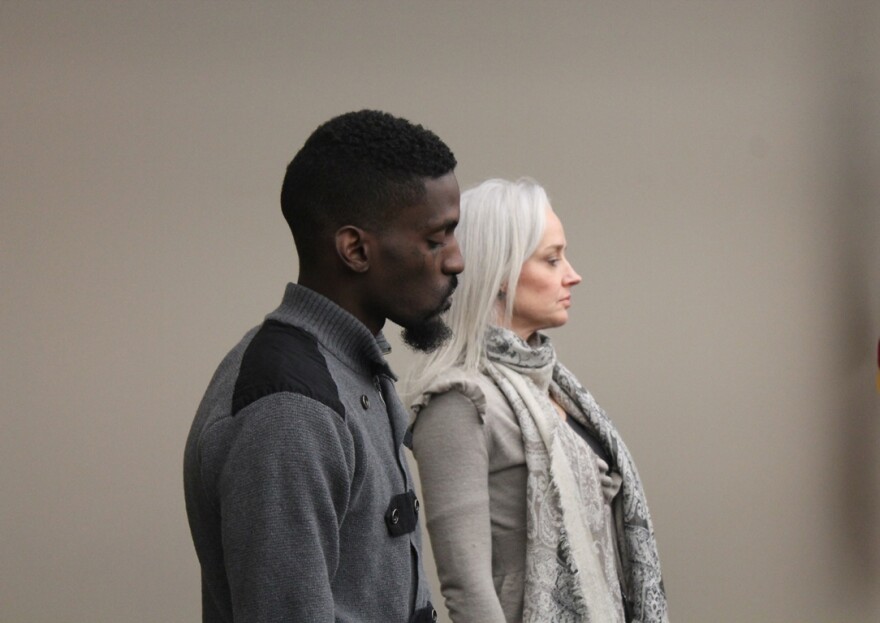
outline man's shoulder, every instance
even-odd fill
[[[323,404],[342,416],[346,413],[339,397],[339,391],[315,336],[301,328],[273,319],[267,319],[258,329],[244,351],[232,398],[232,416],[236,415],[244,409],[264,397],[281,392],[287,392],[305,396]]]

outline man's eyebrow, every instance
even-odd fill
[[[459,222],[459,218],[449,217],[441,219],[429,219],[425,224],[425,229],[431,231],[438,231],[442,229],[447,229],[456,226]]]

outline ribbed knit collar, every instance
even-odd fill
[[[313,335],[323,347],[331,352],[344,363],[355,369],[367,367],[370,374],[383,373],[397,380],[384,357],[391,350],[389,344],[381,332],[375,336],[354,316],[326,297],[306,287],[290,282],[286,288],[281,305],[266,317],[303,329]]]

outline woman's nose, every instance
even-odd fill
[[[568,262],[568,271],[566,275],[566,282],[565,282],[567,286],[574,286],[578,284],[582,281],[582,277],[575,271],[572,265]]]

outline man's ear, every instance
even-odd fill
[[[369,267],[369,244],[367,232],[355,226],[344,226],[335,232],[335,241],[337,253],[342,262],[351,270],[358,273],[363,273],[367,271]]]

